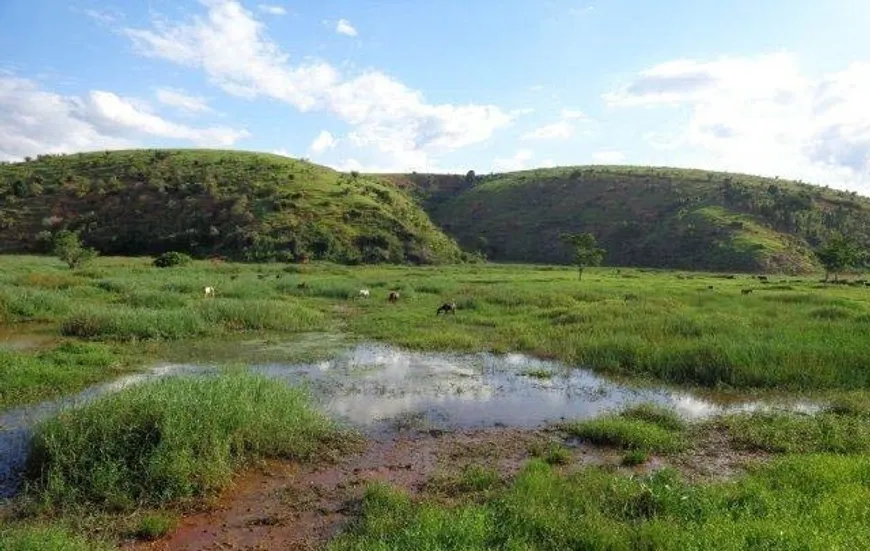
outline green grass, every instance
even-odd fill
[[[615,446],[626,449],[654,453],[671,453],[683,449],[687,444],[684,432],[684,425],[675,413],[650,404],[645,404],[627,409],[622,412],[588,420],[568,422],[560,426],[568,434],[590,443],[602,445]]]
[[[867,500],[870,496],[870,460],[824,455],[783,459],[734,481],[696,485],[684,483],[676,472],[668,469],[643,477],[626,477],[597,467],[563,475],[538,460],[529,464],[509,487],[480,504],[445,507],[426,502],[416,504],[400,492],[382,485],[371,486],[365,494],[361,520],[328,547],[333,551],[355,551],[405,549],[460,550],[509,549],[540,550],[584,549],[593,550],[731,550],[756,549],[800,550],[809,549],[862,549],[870,545]]]
[[[75,534],[68,530],[57,526],[18,526],[5,528],[0,524],[0,550],[5,551],[109,551],[116,548],[114,546]]]
[[[156,540],[166,535],[174,530],[178,524],[178,519],[173,515],[162,513],[152,513],[144,515],[138,522],[138,525],[132,534],[135,538],[143,540]]]
[[[160,341],[194,342],[242,333],[288,333],[337,330],[418,350],[524,352],[611,374],[633,376],[679,384],[729,389],[834,390],[870,389],[870,370],[866,370],[870,325],[870,297],[863,287],[833,286],[817,288],[814,278],[780,277],[792,290],[768,288],[745,276],[728,279],[721,274],[677,274],[667,271],[590,269],[581,283],[572,270],[560,267],[496,265],[432,267],[348,267],[329,264],[290,265],[291,271],[275,265],[196,262],[169,270],[154,269],[147,259],[101,258],[88,268],[91,279],[79,271],[73,276],[56,260],[37,257],[0,257],[0,300],[10,321],[45,322],[71,337],[107,342]],[[459,305],[456,316],[435,318],[435,308],[451,298]],[[204,299],[201,293],[204,285],[216,286],[218,298]],[[392,288],[403,294],[398,304],[388,304],[385,297]],[[369,301],[355,296],[362,287],[373,290]],[[754,295],[740,295],[743,288],[756,288]],[[820,316],[818,311],[847,313]]]
[[[213,495],[227,485],[234,470],[251,460],[264,457],[311,459],[339,440],[339,434],[331,421],[312,409],[305,394],[280,382],[241,373],[197,379],[179,378],[138,385],[79,408],[67,411],[39,426],[35,432],[28,469],[29,486],[27,491],[32,500],[44,508],[59,509],[87,505],[109,511],[127,511],[143,506],[157,506],[180,503]]]
[[[90,385],[123,372],[130,361],[118,355],[108,346],[101,344],[66,342],[54,347],[36,352],[30,351],[21,352],[0,350],[0,410],[14,406],[76,392]]]
[[[860,415],[837,413],[820,413],[815,415],[757,412],[757,413],[728,416],[719,421],[737,447],[775,453],[816,453],[865,454],[870,452],[870,418]]]
[[[647,462],[649,458],[649,454],[645,451],[639,450],[630,450],[625,453],[622,458],[621,464],[625,466],[635,466],[643,464]]]

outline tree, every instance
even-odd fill
[[[593,234],[587,232],[580,234],[565,234],[561,237],[567,244],[571,245],[574,249],[573,263],[578,267],[578,276],[581,281],[584,268],[590,266],[596,266],[600,265],[606,252],[604,249],[596,247],[596,240]]]
[[[78,234],[67,230],[62,230],[55,235],[53,241],[53,254],[66,263],[72,269],[79,267],[89,261],[97,255],[97,251],[83,246]]]
[[[832,273],[836,282],[838,273],[842,272],[850,268],[856,267],[861,260],[861,253],[857,246],[850,240],[842,236],[838,236],[831,239],[822,247],[814,251],[817,257],[825,269],[826,273],[825,281],[827,281]]]

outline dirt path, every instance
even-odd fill
[[[242,475],[211,511],[185,516],[174,533],[157,542],[128,544],[125,549],[138,551],[199,550],[316,550],[341,530],[356,512],[366,484],[373,481],[384,481],[418,495],[432,475],[454,473],[471,464],[480,464],[496,469],[505,477],[513,476],[531,456],[529,449],[560,437],[550,431],[499,428],[448,432],[410,432],[383,439],[370,441],[364,451],[347,457],[334,464],[306,466],[276,461],[266,463]],[[716,478],[741,471],[744,463],[758,457],[729,451],[726,443],[714,435],[702,439],[699,447],[667,461],[695,479]],[[634,472],[646,472],[666,465],[664,461],[654,458],[645,465],[632,468],[618,467],[621,455],[617,450],[579,444],[570,446],[571,459],[564,468],[571,470],[587,465],[604,464]]]

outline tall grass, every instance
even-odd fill
[[[594,444],[611,445],[627,449],[648,452],[675,452],[685,447],[687,443],[684,435],[685,425],[674,412],[651,404],[643,404],[625,410],[618,414],[612,414],[589,420],[563,423],[562,429],[568,434]]]
[[[528,464],[509,488],[480,505],[472,504],[449,508],[426,502],[416,505],[405,494],[380,484],[369,487],[363,500],[362,517],[349,532],[330,544],[331,551],[423,549],[458,550],[511,549],[559,551],[566,549],[603,550],[731,550],[756,549],[798,550],[815,549],[864,549],[870,546],[867,500],[870,495],[870,457],[855,459],[823,455],[783,459],[732,482],[697,485],[685,483],[676,472],[666,468],[644,477],[627,477],[599,468],[589,468],[565,475],[537,460]]]
[[[53,348],[39,351],[8,351],[0,350],[0,410],[20,404],[46,399],[80,390],[103,379],[119,374],[125,368],[125,361],[107,346],[100,344],[65,342]]]
[[[39,426],[35,433],[28,467],[29,493],[42,506],[53,508],[90,504],[101,509],[123,511],[145,505],[156,506],[186,501],[215,493],[227,484],[234,469],[255,458],[268,457],[310,459],[336,438],[338,433],[332,422],[314,410],[303,392],[276,381],[241,373],[232,373],[208,378],[178,378],[139,385],[100,399],[81,408],[69,410]]]

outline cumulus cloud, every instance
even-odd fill
[[[583,119],[587,118],[586,114],[582,111],[578,110],[563,108],[561,111],[561,117],[566,120]]]
[[[309,149],[314,154],[320,154],[336,146],[337,141],[329,131],[323,130],[314,140]]]
[[[229,146],[246,136],[247,132],[221,127],[198,128],[171,122],[147,111],[140,102],[122,98],[108,91],[93,91],[85,97],[61,95],[43,90],[32,80],[10,76],[0,76],[0,160],[13,160],[44,153],[60,153],[102,149],[112,149],[136,146],[138,138],[148,136],[189,141],[197,145]]]
[[[669,135],[652,129],[648,134],[654,147],[689,152],[702,164],[711,168],[784,176],[866,191],[870,181],[870,112],[865,101],[870,95],[870,63],[855,63],[838,72],[812,80],[802,73],[796,57],[787,52],[753,57],[725,58],[712,61],[681,60],[664,63],[643,71],[633,80],[604,98],[612,106],[677,106],[688,109],[690,116],[687,123]]]
[[[431,156],[488,140],[496,130],[510,124],[512,116],[494,105],[474,105],[433,104],[426,101],[423,95],[384,73],[372,70],[353,76],[343,75],[329,63],[313,60],[295,61],[267,36],[263,25],[235,0],[206,0],[207,14],[176,23],[155,21],[151,28],[124,30],[142,55],[202,69],[214,84],[228,93],[245,98],[267,97],[287,103],[300,111],[324,111],[332,114],[349,125],[348,144],[378,152],[381,163],[397,169],[420,169],[431,162]]]
[[[180,110],[193,113],[210,112],[211,110],[206,99],[202,97],[189,95],[185,91],[169,88],[159,88],[156,92],[157,99],[162,103]]]
[[[278,16],[286,15],[287,11],[284,7],[279,5],[265,4],[259,4],[258,9],[263,12],[272,15],[280,15]]]
[[[530,132],[523,135],[520,139],[527,140],[548,140],[569,139],[574,133],[574,125],[569,122],[563,120],[558,122],[542,126]]]
[[[343,35],[352,37],[356,37],[358,34],[357,30],[353,27],[349,21],[345,19],[340,19],[336,25],[336,32]]]
[[[617,164],[625,162],[626,156],[622,151],[614,151],[600,151],[593,153],[592,158],[593,163],[598,164]]]
[[[493,171],[500,172],[517,171],[526,168],[529,162],[533,157],[534,155],[532,151],[527,149],[520,149],[513,156],[505,158],[496,158],[493,162]]]

